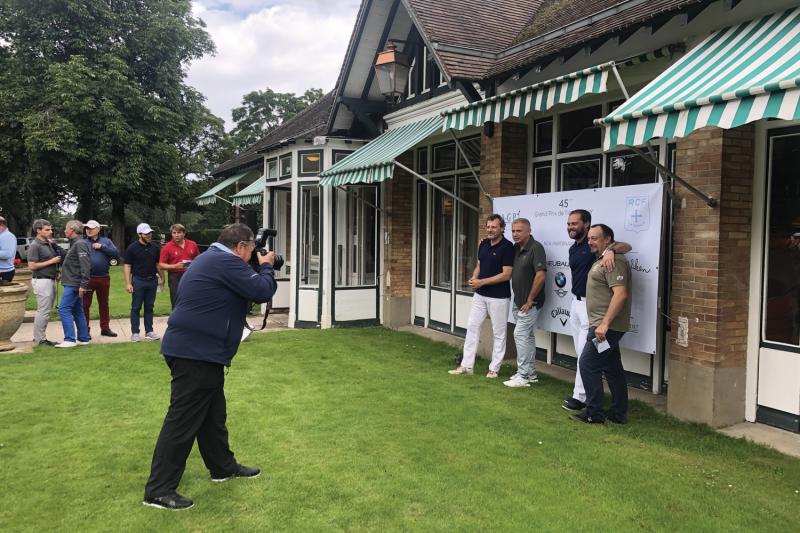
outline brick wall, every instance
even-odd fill
[[[493,137],[489,137],[484,134],[481,138],[481,167],[480,176],[484,187],[493,197],[525,194],[527,181],[527,125],[505,122],[495,125]],[[491,212],[491,208],[487,199],[483,196],[480,206],[482,210],[481,233],[483,233],[483,221]]]
[[[412,231],[413,209],[412,203],[414,178],[407,172],[395,166],[393,178],[387,181],[383,189],[384,197],[382,204],[389,214],[384,216],[385,231],[388,236],[388,243],[383,235],[379,236],[383,242],[383,251],[385,259],[385,271],[388,278],[388,287],[385,287],[385,294],[392,297],[403,297],[411,295],[412,285],[412,243],[413,235]],[[413,152],[407,152],[398,158],[399,162],[413,169]]]
[[[700,199],[678,184],[677,191],[685,203],[685,208],[678,201],[675,211],[671,314],[673,319],[670,358],[684,363],[711,368],[745,367],[746,357],[747,320],[749,289],[749,256],[750,252],[754,137],[753,125],[730,130],[708,128],[700,130],[677,142],[676,173],[702,191],[718,199],[719,207],[711,209]],[[675,342],[679,315],[689,318],[688,347],[679,346]]]

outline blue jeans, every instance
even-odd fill
[[[522,378],[529,379],[536,377],[535,364],[535,354],[536,350],[535,333],[535,324],[540,310],[535,307],[531,308],[527,313],[522,314],[516,304],[513,304],[512,311],[516,324],[514,330],[514,338],[517,354],[517,372]]]
[[[58,308],[60,318],[64,332],[64,340],[74,342],[76,341],[75,325],[77,325],[77,340],[87,343],[90,339],[86,317],[84,313],[82,299],[79,295],[79,287],[65,286],[63,292]]]
[[[605,336],[611,348],[599,354],[592,341],[596,327],[590,327],[586,342],[580,358],[580,370],[587,397],[585,413],[600,420],[605,419],[602,411],[604,393],[602,379],[604,373],[611,393],[611,404],[608,412],[618,417],[626,418],[628,409],[628,395],[627,384],[621,359],[619,344],[625,332],[608,330]]]
[[[132,281],[133,290],[132,297],[132,302],[130,318],[131,322],[131,330],[132,334],[139,334],[140,330],[140,308],[144,305],[144,321],[145,333],[153,332],[153,310],[157,292],[157,279],[145,279],[133,276]]]

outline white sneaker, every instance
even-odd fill
[[[80,346],[83,345],[88,345],[92,342],[90,341],[82,341],[78,340],[77,342],[76,340],[76,344]]]
[[[473,374],[473,369],[471,368],[467,368],[460,366],[456,368],[448,371],[448,373],[452,375],[456,375]]]
[[[522,377],[517,375],[512,378],[504,382],[505,386],[516,388],[517,387],[530,387],[529,380]]]
[[[77,346],[77,343],[73,341],[64,341],[55,345],[55,348],[72,348]]]
[[[144,337],[147,340],[159,340],[160,338],[161,337],[154,332],[152,330],[151,332],[147,332]]]
[[[134,333],[133,335],[132,333],[131,340],[133,342],[139,342],[141,339],[140,335],[138,333]]]

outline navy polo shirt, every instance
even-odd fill
[[[515,252],[514,245],[504,237],[493,247],[489,239],[485,239],[479,244],[478,257],[480,267],[478,279],[483,279],[490,278],[498,274],[502,273],[503,267],[513,267]],[[510,281],[506,281],[498,284],[487,285],[477,288],[475,292],[485,297],[494,298],[510,298],[511,294]]]
[[[159,261],[160,251],[160,247],[151,242],[146,245],[142,245],[138,240],[128,246],[125,252],[124,257],[126,264],[130,266],[132,275],[139,278],[152,279],[157,275],[157,265]]]
[[[575,242],[569,249],[569,264],[571,269],[572,285],[571,292],[577,297],[586,298],[586,287],[588,274],[597,257],[591,250],[588,244],[588,238],[585,237],[581,243]]]

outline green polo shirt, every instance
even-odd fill
[[[607,272],[600,261],[596,260],[590,269],[587,279],[587,312],[590,324],[595,327],[599,326],[609,306],[613,294],[612,287],[623,286],[627,288],[627,297],[621,310],[610,324],[609,329],[621,332],[627,332],[629,328],[632,296],[632,283],[630,266],[626,257],[622,254],[615,253],[615,267],[613,271]]]
[[[536,271],[547,271],[547,263],[545,251],[541,243],[530,237],[524,247],[514,246],[515,251],[512,275],[512,286],[514,294],[514,303],[519,308],[525,304],[532,287]],[[545,301],[545,291],[543,287],[534,300],[535,308],[540,309]]]

